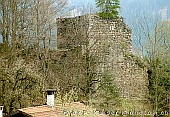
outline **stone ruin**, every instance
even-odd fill
[[[86,53],[87,51],[96,58],[95,60],[97,64],[96,71],[97,74],[101,74],[106,69],[110,71],[114,77],[114,81],[116,85],[119,89],[120,97],[123,101],[122,105],[127,109],[146,109],[146,105],[144,103],[148,102],[148,83],[147,70],[145,66],[132,54],[132,41],[131,37],[132,33],[130,28],[125,24],[122,18],[110,19],[103,19],[96,15],[83,15],[85,16],[80,16],[72,18],[57,18],[57,49],[69,49],[77,47],[80,47],[82,55]]]

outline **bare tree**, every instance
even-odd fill
[[[50,51],[56,47],[56,30],[55,19],[60,11],[63,9],[67,2],[60,1],[42,0],[0,0],[0,15],[1,13],[0,22],[0,26],[3,43],[2,43],[0,48],[2,53],[0,55],[0,62],[2,63],[0,66],[0,72],[1,70],[0,76],[1,80],[0,85],[1,89],[0,93],[2,96],[0,103],[5,106],[5,112],[9,113],[13,111],[18,108],[29,106],[39,105],[44,103],[44,91],[49,85],[48,79],[52,79],[56,82],[55,77],[53,74],[54,72],[50,66],[51,62],[51,57],[52,51]],[[27,99],[27,101],[24,100]]]
[[[169,78],[170,78],[169,69],[169,57],[170,55],[169,50],[169,46],[168,28],[169,30],[168,22],[161,21],[157,20],[152,22],[144,16],[143,20],[137,20],[134,29],[135,40],[136,48],[134,48],[135,52],[147,66],[148,70],[149,88],[150,97],[149,98],[153,105],[152,104],[153,109],[157,112],[166,111],[164,110],[168,111],[169,105],[168,96],[169,98],[169,90],[168,86],[170,85]]]

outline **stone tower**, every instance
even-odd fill
[[[63,48],[67,48],[67,49],[76,47],[81,46],[82,54],[88,51],[90,52],[90,54],[95,56],[97,64],[96,70],[97,74],[102,73],[105,69],[109,70],[113,74],[115,83],[119,89],[120,93],[120,97],[123,101],[122,100],[122,105],[126,106],[127,105],[132,105],[132,108],[139,108],[137,109],[145,108],[143,104],[147,100],[148,92],[147,86],[148,86],[147,74],[146,69],[143,65],[139,63],[138,59],[135,58],[131,51],[132,49],[131,30],[124,22],[122,18],[112,19],[103,19],[96,15],[86,15],[73,18],[61,18],[57,19],[57,46],[59,49]]]

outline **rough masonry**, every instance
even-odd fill
[[[147,74],[145,66],[132,54],[132,45],[131,34],[132,34],[131,30],[124,22],[122,18],[112,19],[103,19],[96,15],[83,15],[85,16],[80,16],[73,18],[61,18],[57,19],[57,47],[60,49],[65,48],[63,49],[68,49],[76,47],[81,47],[82,54],[88,52],[96,58],[95,60],[97,63],[96,71],[98,75],[106,70],[105,69],[109,70],[113,74],[115,83],[119,89],[120,93],[120,97],[122,100],[126,100],[127,104],[133,105],[133,108],[136,108],[137,105],[139,109],[144,107],[143,103],[147,101],[148,91],[147,87],[148,83]]]

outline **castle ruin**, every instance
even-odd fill
[[[132,53],[132,45],[131,34],[132,34],[131,30],[124,22],[122,18],[112,19],[103,19],[96,15],[83,15],[85,16],[80,16],[72,18],[61,18],[57,19],[57,45],[58,49],[69,49],[77,47],[80,47],[82,55],[88,52],[96,58],[95,60],[97,64],[96,71],[97,74],[101,74],[105,69],[110,70],[114,77],[114,81],[119,89],[120,97],[125,102],[124,105],[133,105],[132,108],[136,108],[140,109],[145,108],[143,104],[147,101],[148,91],[148,85],[147,72],[145,66],[136,59]]]

